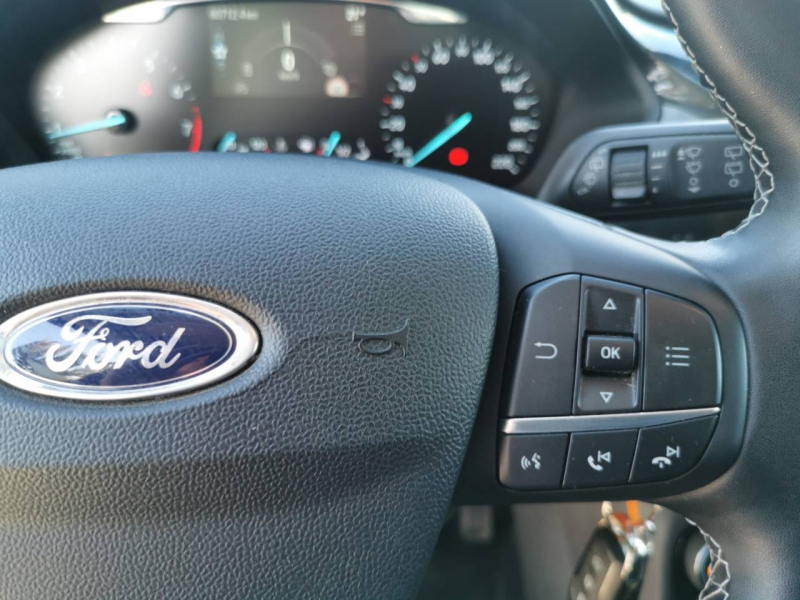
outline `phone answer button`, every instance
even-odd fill
[[[572,434],[568,454],[564,488],[604,487],[626,483],[629,476],[638,431],[630,430],[576,433]]]

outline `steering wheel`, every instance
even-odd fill
[[[753,213],[735,232],[709,242],[676,244],[642,238],[484,184],[423,170],[302,157],[203,155],[138,156],[45,164],[0,172],[0,257],[0,309],[4,319],[53,302],[94,293],[144,292],[202,299],[233,310],[255,326],[261,350],[242,373],[181,395],[118,403],[67,401],[4,383],[0,390],[0,594],[7,598],[108,597],[409,598],[416,592],[450,503],[495,503],[637,497],[656,500],[697,522],[707,534],[716,558],[708,597],[780,599],[800,596],[800,531],[791,500],[800,480],[796,360],[800,352],[799,283],[793,275],[800,258],[800,205],[793,197],[800,171],[800,87],[790,57],[800,55],[800,6],[784,0],[670,0],[666,8],[699,72],[742,139],[758,181]],[[519,320],[518,300],[529,286],[565,276],[601,278],[679,298],[709,315],[718,333],[721,396],[711,409],[717,427],[698,465],[677,479],[596,489],[514,491],[499,483],[497,460],[504,434],[547,430],[534,416],[514,421],[502,412]],[[113,3],[9,2],[0,37],[11,42],[113,9]],[[655,423],[642,410],[604,422],[638,428]],[[562,429],[593,417],[559,416]]]

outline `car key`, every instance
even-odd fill
[[[642,583],[647,560],[652,548],[652,538],[656,528],[648,518],[643,520],[638,517],[638,503],[629,503],[629,515],[614,513],[611,503],[604,501],[602,509],[603,516],[582,555],[570,580],[568,600],[634,600],[637,596]]]

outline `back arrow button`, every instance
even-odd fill
[[[578,323],[580,312],[580,277],[576,275],[566,275],[528,286],[520,295],[509,341],[508,365],[509,371],[504,392],[504,417],[565,416],[573,413],[577,355]]]
[[[533,345],[540,349],[545,348],[549,350],[549,352],[545,354],[539,354],[535,355],[535,359],[550,360],[555,359],[558,355],[558,350],[556,346],[550,343],[537,342]]]

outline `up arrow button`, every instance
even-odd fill
[[[584,324],[583,331],[590,334],[608,334],[613,335],[636,336],[639,329],[640,314],[643,303],[643,291],[639,288],[614,282],[588,277],[582,277],[582,288]]]

